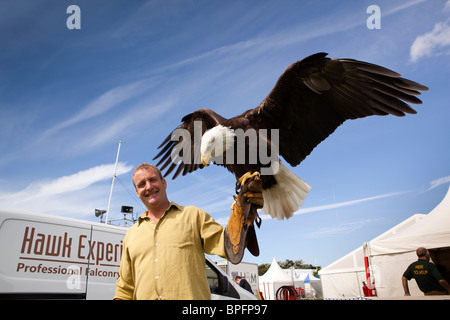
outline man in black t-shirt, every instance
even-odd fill
[[[251,286],[246,279],[245,279],[240,276],[236,276],[235,278],[235,282],[241,287],[245,289],[251,293],[253,294],[253,292]]]
[[[404,290],[406,296],[410,296],[408,284],[408,280],[415,279],[420,290],[426,295],[448,295],[450,292],[450,286],[440,273],[435,265],[429,261],[430,259],[430,255],[427,249],[421,247],[416,250],[416,253],[419,259],[415,262],[409,265],[402,277],[402,283]]]

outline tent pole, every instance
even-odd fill
[[[365,269],[366,281],[367,281],[366,285],[369,286],[371,285],[370,276],[369,264],[367,250],[368,250],[368,246],[367,242],[364,242],[363,247],[364,259]]]

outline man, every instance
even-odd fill
[[[420,290],[426,295],[446,295],[450,293],[450,287],[448,283],[439,272],[437,268],[433,263],[429,262],[430,258],[430,255],[427,249],[420,247],[416,251],[419,260],[411,264],[404,273],[402,277],[402,283],[404,290],[405,296],[410,296],[408,281],[413,278],[415,279]]]
[[[201,209],[191,206],[182,206],[169,201],[166,193],[167,185],[166,181],[157,167],[145,163],[140,165],[135,169],[132,178],[137,194],[148,210],[139,217],[137,223],[128,230],[123,242],[123,250],[120,268],[120,275],[117,281],[115,299],[210,299],[211,297],[206,275],[204,253],[226,257],[224,246],[224,227],[214,221],[210,215]]]
[[[240,276],[236,276],[235,278],[235,282],[241,287],[245,289],[251,293],[253,294],[253,292],[251,286],[246,279],[245,279]]]

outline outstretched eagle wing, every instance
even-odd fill
[[[327,53],[317,53],[295,63],[288,67],[278,80],[272,91],[257,108],[249,110],[237,117],[244,117],[256,128],[279,129],[279,153],[291,166],[295,166],[305,159],[317,145],[335,131],[345,120],[361,118],[373,115],[388,115],[403,116],[407,113],[417,113],[411,107],[401,100],[416,104],[422,103],[416,96],[420,94],[419,90],[427,90],[428,88],[413,81],[402,78],[398,73],[377,65],[350,59],[335,59],[327,58]]]
[[[183,176],[198,169],[202,169],[200,148],[201,138],[204,132],[222,123],[225,119],[208,109],[201,109],[182,117],[182,123],[176,129],[171,132],[158,148],[162,150],[152,159],[155,160],[162,157],[156,165],[162,171],[171,165],[164,174],[165,178],[178,166],[172,178],[173,180],[182,172]],[[184,151],[190,152],[191,155],[183,154]]]

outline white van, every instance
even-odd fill
[[[128,229],[122,227],[87,221],[48,215],[11,211],[0,210],[0,299],[112,299],[115,293],[115,284],[119,274],[119,270],[123,239]],[[232,299],[255,300],[256,297],[240,287],[231,279],[205,255],[208,281],[211,289],[212,299],[223,300]]]

